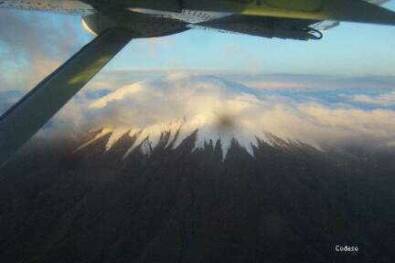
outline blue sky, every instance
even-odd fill
[[[134,69],[195,69],[224,70],[271,73],[363,75],[369,74],[378,75],[395,75],[395,27],[348,23],[343,23],[338,27],[334,28],[325,33],[324,39],[320,41],[312,41],[308,42],[276,39],[267,39],[242,35],[230,34],[225,34],[213,31],[193,30],[176,35],[155,40],[136,40],[129,45],[115,61],[111,63],[111,68]],[[390,3],[385,7],[395,10],[395,3]]]
[[[162,38],[133,40],[110,64],[106,69],[140,70],[171,70],[175,69],[204,70],[223,70],[266,73],[315,74],[346,75],[395,75],[395,27],[349,23],[342,23],[341,25],[326,32],[323,39],[319,41],[299,41],[276,39],[268,39],[237,34],[226,34],[214,31],[196,29],[179,34]],[[65,24],[74,28],[75,47],[70,50],[70,54],[92,38],[80,25],[80,17],[55,14],[23,12],[19,11],[18,14],[27,21],[33,20],[51,24],[51,30],[63,30]],[[395,10],[395,4],[392,0],[386,7]],[[52,34],[42,36],[43,40],[50,38]],[[3,48],[0,41],[0,55]],[[68,54],[64,54],[66,59]]]

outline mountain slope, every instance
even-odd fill
[[[336,260],[366,262],[390,262],[394,255],[392,250],[394,226],[395,184],[393,159],[394,154],[390,152],[372,155],[338,152],[323,152],[302,143],[284,141],[272,135],[270,143],[259,139],[253,149],[253,157],[236,140],[232,140],[226,156],[222,156],[221,141],[208,141],[201,147],[195,148],[198,130],[185,137],[174,149],[171,143],[173,136],[165,131],[156,145],[142,151],[142,144],[137,145],[125,158],[123,152],[137,142],[135,138],[124,136],[106,152],[106,145],[111,133],[101,137],[78,151],[73,151],[80,145],[96,136],[98,131],[80,141],[72,141],[46,146],[42,144],[33,145],[1,171],[0,198],[0,262],[304,262],[332,262]],[[336,244],[359,246],[359,253],[340,253],[334,251]]]

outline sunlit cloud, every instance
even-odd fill
[[[49,14],[37,12],[15,11],[0,9],[0,70],[3,74],[0,74],[1,91],[17,89],[22,90],[27,90],[33,87],[43,78],[54,70],[63,62],[83,45],[86,40],[81,38],[80,18],[57,15],[65,19],[54,20]],[[45,41],[42,39],[45,35]]]
[[[374,96],[362,95],[355,95],[351,97],[351,100],[357,102],[369,104],[384,106],[390,106],[395,105],[395,91],[394,91],[392,92],[391,92]]]
[[[179,128],[181,132],[180,140],[198,128],[198,146],[203,144],[205,140],[222,138],[225,149],[234,137],[248,149],[257,137],[264,138],[269,133],[283,138],[302,141],[320,148],[353,144],[369,147],[388,147],[395,143],[395,123],[391,120],[395,119],[395,111],[384,109],[369,110],[346,105],[324,105],[308,99],[304,102],[296,101],[291,97],[279,96],[260,96],[253,93],[254,89],[240,88],[239,84],[208,75],[187,74],[183,73],[166,76],[138,82],[116,88],[108,94],[92,99],[85,96],[86,90],[62,110],[56,117],[51,127],[46,132],[63,132],[68,133],[85,130],[104,128],[115,131],[109,142],[109,146],[127,130],[132,135],[140,131],[139,141],[148,137],[154,144],[165,130],[175,133]]]
[[[250,87],[258,89],[267,89],[271,90],[282,89],[303,89],[311,87],[308,84],[295,82],[291,82],[271,81],[250,81],[248,82],[244,82],[244,84],[249,86]]]

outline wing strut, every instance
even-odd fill
[[[112,28],[105,31],[84,47],[56,70],[42,81],[18,102],[0,117],[0,167],[5,164],[20,147],[24,144],[44,125],[93,77],[131,40],[131,32],[118,28]]]

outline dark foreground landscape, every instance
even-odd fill
[[[285,141],[272,136],[270,143],[258,140],[252,156],[234,140],[227,154],[223,157],[220,142],[207,142],[203,148],[194,149],[197,133],[193,133],[174,149],[170,133],[164,133],[158,145],[150,149],[150,154],[143,154],[139,146],[122,161],[122,156],[135,141],[135,137],[124,136],[106,153],[104,147],[110,135],[105,136],[77,152],[72,152],[82,141],[66,141],[43,144],[36,142],[0,171],[0,262],[212,262],[395,262],[395,153],[386,151],[366,152],[353,150],[343,151],[319,151],[305,144]],[[336,245],[359,247],[357,252],[336,252]]]

